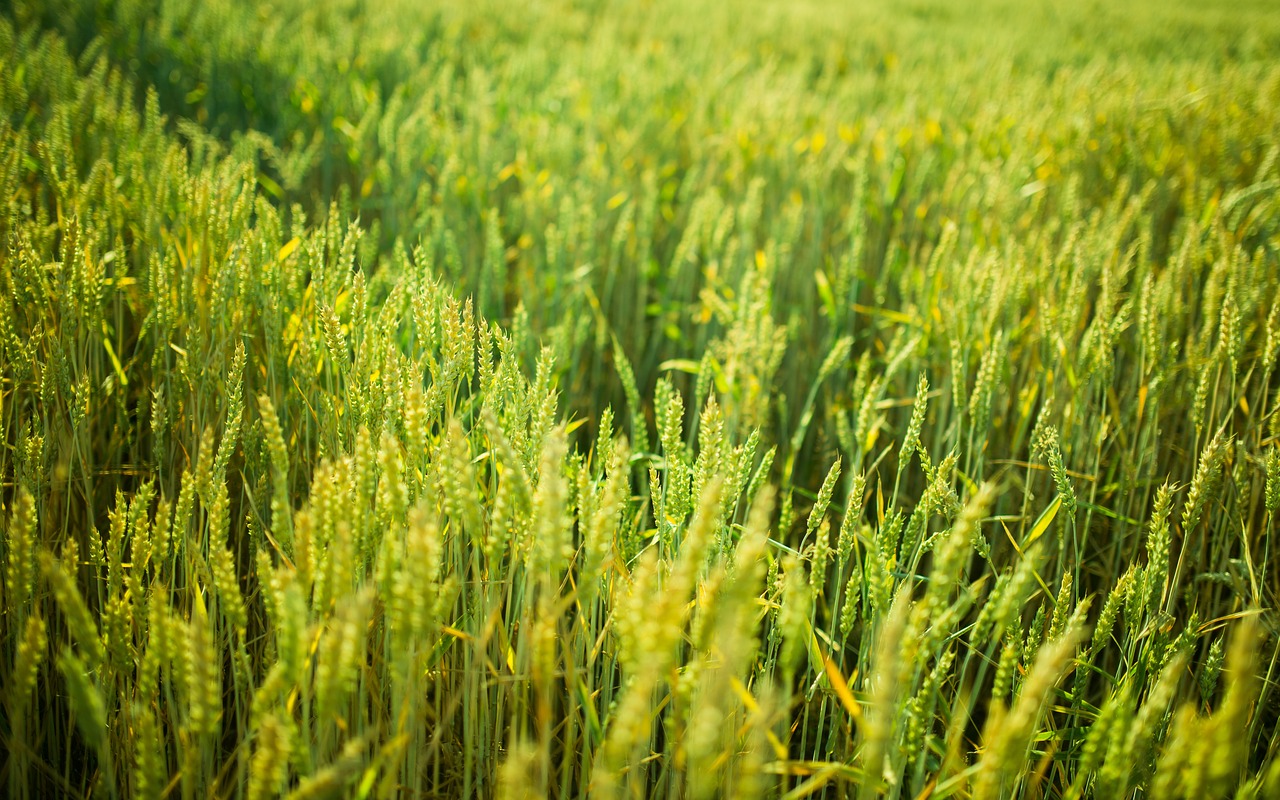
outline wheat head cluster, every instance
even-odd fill
[[[1280,798],[1278,562],[1271,548],[1280,507],[1280,16],[1267,2],[953,3],[549,0],[537,2],[18,0],[0,13],[0,789],[8,798],[903,798]]]

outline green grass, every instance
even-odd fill
[[[0,21],[0,564],[0,778],[9,797],[961,797],[1280,797],[1276,528],[1280,502],[1280,66],[1280,16],[1267,3],[843,4],[549,2],[544,4],[162,3],[17,2]]]

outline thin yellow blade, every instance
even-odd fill
[[[1063,500],[1062,495],[1057,495],[1053,501],[1049,506],[1042,514],[1026,537],[1022,544],[1022,550],[1034,543],[1049,527],[1055,518],[1062,504]]]

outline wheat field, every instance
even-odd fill
[[[1280,495],[1280,12],[1264,0],[1071,2],[543,0],[537,2],[17,0],[0,13],[0,790],[6,797],[201,798],[1280,798],[1280,563],[1272,552]]]

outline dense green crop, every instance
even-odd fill
[[[1280,797],[1276,530],[1280,490],[1280,19],[1267,2],[970,3],[569,2],[420,3],[58,0],[14,3],[0,20],[0,739],[7,796],[943,797]]]

